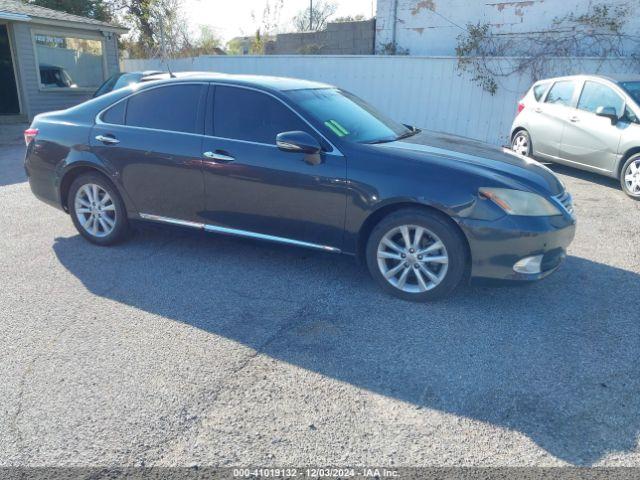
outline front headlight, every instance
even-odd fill
[[[545,198],[535,193],[503,188],[479,188],[480,197],[491,200],[509,215],[530,216],[552,216],[563,215],[558,207]]]

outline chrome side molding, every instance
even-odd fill
[[[204,224],[195,222],[192,222],[155,215],[140,213],[140,217],[143,219],[158,222],[181,226],[189,227],[199,229],[204,229]]]
[[[163,223],[199,229],[209,232],[255,239],[285,244],[335,253],[341,253],[340,249],[334,247],[321,245],[297,240],[288,238],[229,228],[213,225],[188,221],[166,217],[155,215],[140,213],[139,215],[141,219]]]

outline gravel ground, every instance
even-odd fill
[[[66,215],[39,202],[31,194],[22,169],[22,146],[0,147],[0,375],[0,465],[110,466],[169,465],[268,466],[369,465],[400,466],[469,466],[640,465],[640,248],[640,204],[625,197],[614,181],[558,167],[558,171],[576,198],[579,229],[565,264],[556,274],[537,284],[515,287],[465,287],[452,299],[429,305],[406,303],[381,294],[362,268],[348,257],[153,227],[143,228],[130,242],[115,248],[97,248],[80,239]]]

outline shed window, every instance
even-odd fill
[[[37,56],[40,85],[40,89],[46,90],[66,88],[83,89],[95,89],[101,85],[104,80],[104,50],[102,40],[98,39],[73,37],[61,34],[47,33],[34,33],[34,43]]]

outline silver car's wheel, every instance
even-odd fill
[[[116,226],[117,222],[117,213],[115,205],[109,193],[99,185],[90,183],[82,186],[77,190],[74,201],[75,212],[80,225],[89,235],[99,238],[104,238],[111,234]]]
[[[640,196],[640,158],[637,158],[629,163],[626,167],[624,173],[624,184],[629,194],[635,196]]]
[[[531,144],[529,136],[526,132],[522,131],[514,136],[512,143],[512,149],[514,152],[524,156],[530,156],[530,144]]]
[[[426,228],[416,225],[403,225],[392,229],[383,236],[378,245],[377,252],[377,263],[381,273],[390,285],[406,293],[421,293],[429,291],[437,287],[444,279],[448,272],[449,257],[444,244],[436,234]]]

